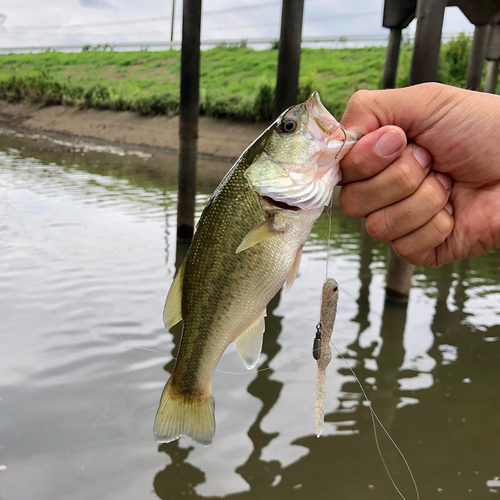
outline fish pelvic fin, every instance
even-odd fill
[[[272,218],[269,218],[261,224],[257,226],[248,233],[237,248],[236,253],[241,252],[259,243],[268,238],[276,235],[281,233],[281,231],[275,228]]]
[[[215,432],[215,416],[214,412],[215,404],[214,398],[211,389],[208,395],[204,396],[183,394],[177,391],[172,383],[172,378],[170,378],[167,383],[162,393],[154,424],[154,435],[157,442],[171,442],[183,436],[189,437],[201,445],[206,446],[211,445]]]
[[[303,250],[303,245],[298,249],[293,263],[288,272],[286,284],[285,293],[287,293],[293,285],[299,269],[301,261]]]
[[[264,319],[266,315],[266,308],[263,311],[251,325],[233,342],[239,354],[248,370],[254,368],[258,361],[262,349],[263,339],[263,334],[265,330],[265,323]]]
[[[185,265],[184,261],[177,273],[168,293],[164,309],[163,316],[164,325],[167,330],[177,324],[182,320],[182,288]]]

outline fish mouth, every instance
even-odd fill
[[[339,128],[339,124],[336,120],[322,103],[318,92],[314,92],[306,102],[306,108],[309,114],[310,119],[308,125],[309,132],[318,139],[330,137],[335,130]]]
[[[342,159],[362,135],[349,130],[345,130],[336,120],[322,103],[318,92],[314,92],[306,102],[306,108],[309,114],[309,118],[306,126],[310,134],[324,145],[323,151],[318,160],[319,164],[330,162],[336,163]]]

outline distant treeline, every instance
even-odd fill
[[[45,105],[65,104],[104,109],[136,111],[143,114],[176,114],[179,103],[180,52],[175,50],[161,51],[116,52],[105,50],[86,50],[80,53],[47,52],[35,54],[16,54],[0,55],[0,98],[9,102],[25,101]],[[255,50],[242,46],[221,46],[202,52],[201,75],[200,114],[250,121],[264,121],[271,119],[277,63],[277,49]],[[341,116],[349,98],[356,90],[380,88],[385,56],[385,47],[366,47],[337,49],[302,49],[299,101],[304,100],[314,90],[318,90],[325,104],[335,116]],[[462,35],[441,47],[440,82],[464,87],[470,40],[467,36]],[[402,44],[397,83],[398,87],[407,85],[411,62],[412,46],[408,43]]]

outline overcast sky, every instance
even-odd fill
[[[3,0],[0,5],[0,12],[8,17],[0,27],[0,47],[79,44],[94,43],[164,41],[169,39],[172,0]],[[279,36],[281,0],[203,0],[202,39],[241,39]],[[305,11],[303,36],[374,35],[386,34],[387,30],[381,27],[383,0],[305,0]],[[454,7],[446,10],[443,33],[471,32],[473,28],[458,9]],[[180,40],[182,0],[176,0],[175,31],[174,39]],[[91,24],[123,22],[124,23],[96,26]],[[415,30],[412,22],[410,31]]]

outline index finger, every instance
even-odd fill
[[[379,173],[394,161],[400,155],[407,145],[406,135],[402,129],[396,126],[389,125],[378,129],[362,137],[342,160],[340,164],[342,173],[342,184],[367,179]]]

